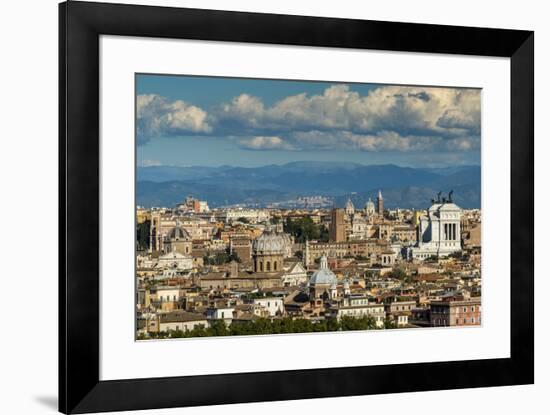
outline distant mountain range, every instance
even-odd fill
[[[211,207],[233,204],[246,204],[262,206],[271,203],[294,199],[305,196],[321,195],[333,197],[337,206],[343,206],[349,197],[357,207],[363,207],[369,197],[374,201],[379,188],[383,193],[385,206],[389,208],[426,208],[439,191],[447,192],[454,189],[454,201],[460,206],[466,208],[480,208],[481,192],[481,166],[466,166],[443,168],[414,168],[391,165],[364,165],[352,163],[303,161],[285,164],[246,168],[229,166],[211,167],[198,166],[186,167],[164,166],[137,167],[137,204],[143,206],[173,206],[189,195],[208,201]]]

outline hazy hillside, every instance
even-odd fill
[[[237,203],[262,204],[293,199],[301,196],[322,195],[334,197],[338,206],[343,206],[349,196],[355,204],[362,207],[369,197],[375,199],[378,188],[383,191],[386,206],[390,208],[396,207],[425,208],[438,191],[447,192],[453,188],[455,201],[464,208],[480,207],[480,195],[481,171],[479,166],[456,167],[444,169],[419,169],[389,165],[363,165],[350,163],[295,162],[284,165],[273,165],[251,168],[223,166],[219,167],[173,167],[159,166],[138,168],[137,199],[139,206],[173,206],[188,195],[207,200],[212,207]]]

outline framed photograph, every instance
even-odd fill
[[[534,207],[533,137],[534,111],[534,32],[523,31],[69,1],[60,5],[60,201],[59,410],[65,414],[527,384],[534,382]]]

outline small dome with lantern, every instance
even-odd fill
[[[322,255],[320,259],[320,268],[316,271],[312,275],[309,282],[310,286],[321,285],[325,285],[332,286],[337,284],[338,282],[336,275],[328,268],[328,261],[326,255]]]

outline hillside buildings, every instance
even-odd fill
[[[362,209],[350,198],[343,208],[284,209],[280,208],[205,208],[208,204],[189,198],[175,208],[140,209],[136,225],[143,240],[138,246],[136,262],[136,314],[138,339],[192,335],[209,335],[223,329],[235,334],[252,333],[255,327],[265,330],[294,320],[299,327],[328,324],[343,330],[360,327],[375,329],[456,326],[477,326],[481,324],[481,211],[464,210],[452,201],[452,192],[445,199],[440,195],[423,211],[404,209],[385,210],[383,196],[380,190],[375,202],[368,200]]]

